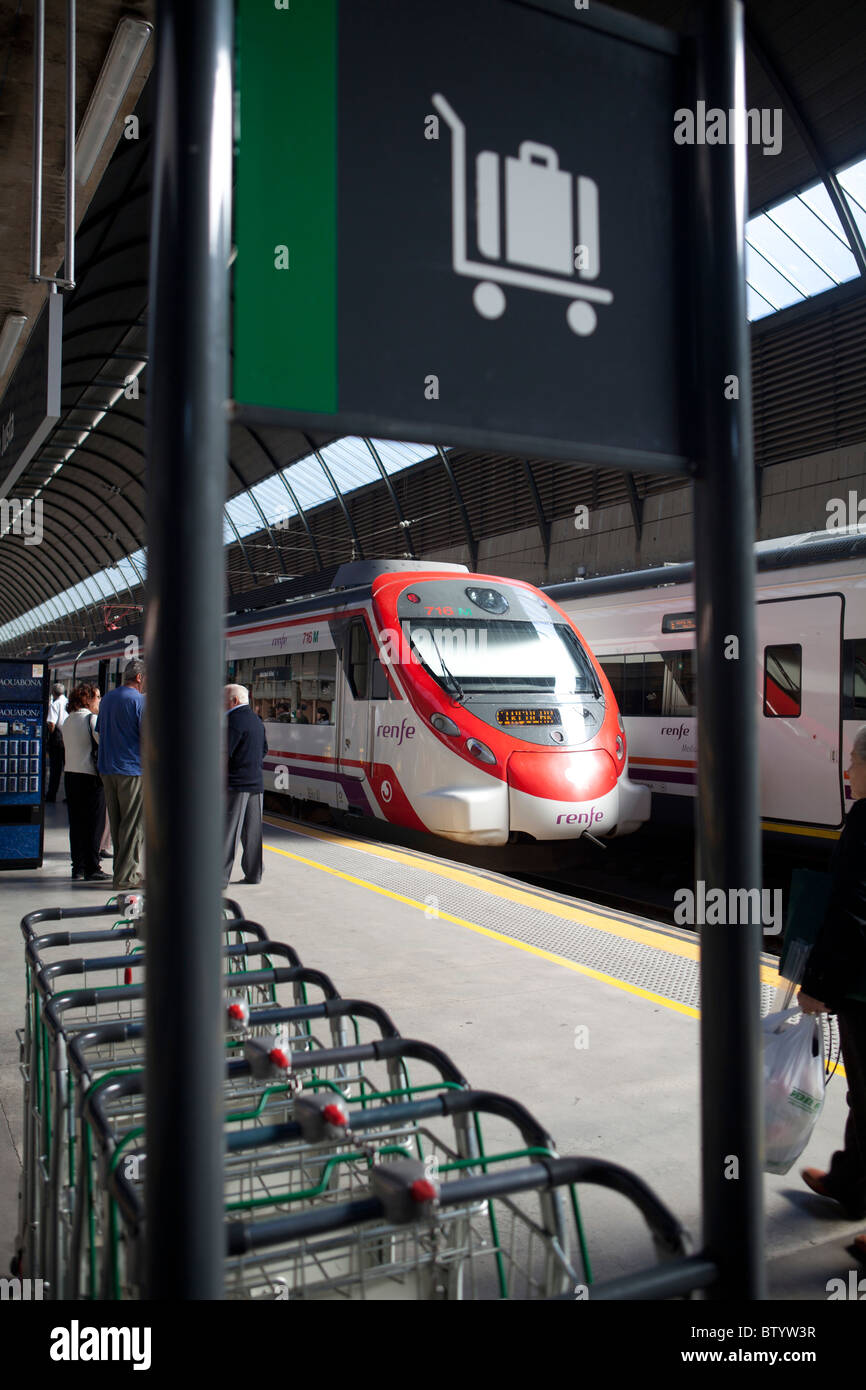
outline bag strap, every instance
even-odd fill
[[[782,1012],[786,1011],[791,1007],[791,1003],[794,993],[798,988],[798,984],[793,980],[788,983],[788,985],[781,1008]]]
[[[91,745],[91,755],[94,763],[94,767],[98,770],[98,754],[99,746],[94,736],[92,719],[94,715],[88,714],[88,729]]]

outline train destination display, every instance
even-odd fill
[[[558,709],[530,708],[514,708],[497,710],[497,722],[503,726],[514,726],[518,725],[533,726],[548,726],[561,724],[561,717]]]

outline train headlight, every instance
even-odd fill
[[[618,734],[616,741],[616,753],[618,759],[622,760],[624,753],[624,742],[622,736]]]
[[[459,734],[459,729],[455,722],[446,716],[437,712],[432,715],[430,721],[432,726],[441,733],[450,736],[454,736]]]
[[[624,723],[622,718],[621,713],[618,712],[617,721],[620,732],[624,732]]]
[[[493,589],[473,586],[465,588],[465,593],[470,601],[485,611],[492,614],[502,614],[508,611],[509,605],[504,595]]]
[[[476,738],[471,737],[466,740],[466,747],[471,754],[481,761],[488,764],[496,764],[496,758],[492,750]]]

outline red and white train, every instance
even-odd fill
[[[619,836],[638,829],[650,814],[650,792],[628,778],[625,730],[608,680],[572,621],[555,602],[527,583],[469,573],[465,566],[403,561],[359,561],[340,566],[328,591],[229,617],[226,635],[227,680],[247,686],[267,731],[266,788],[303,802],[313,802],[468,844],[501,845],[517,839],[546,841]],[[103,649],[76,653],[69,647],[46,656],[54,680],[90,680],[104,690],[116,684],[130,646],[120,637]]]
[[[866,722],[866,536],[857,531],[831,530],[759,543],[756,547],[758,651],[753,683],[759,722],[760,806],[764,831],[782,843],[814,848],[837,839],[850,801],[846,772],[855,731]],[[611,683],[629,734],[629,775],[653,791],[652,821],[692,824],[697,780],[697,745],[695,707],[695,603],[691,565],[684,564],[552,586],[545,591],[580,628]],[[737,747],[716,751],[736,758]]]

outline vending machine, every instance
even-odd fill
[[[46,769],[45,733],[48,703],[48,673],[46,665],[26,660],[0,659],[0,869],[41,868],[43,858],[44,798],[44,780]]]

